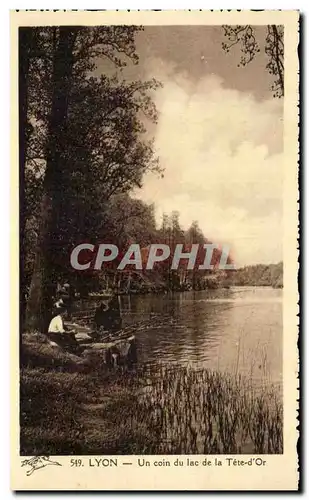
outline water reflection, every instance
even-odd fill
[[[153,325],[137,333],[140,361],[152,364],[161,363],[171,363],[201,365],[217,370],[248,375],[256,384],[273,383],[281,386],[282,370],[282,289],[243,287],[222,290],[176,293],[163,295],[127,296],[121,297],[121,308],[125,325],[153,317]],[[156,321],[164,315],[164,323]]]

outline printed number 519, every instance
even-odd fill
[[[84,464],[82,464],[82,460],[80,459],[71,459],[70,461],[71,467],[80,467]]]

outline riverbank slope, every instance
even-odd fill
[[[203,369],[195,370],[191,368],[171,367],[160,367],[155,371],[144,365],[134,372],[111,371],[102,366],[91,366],[78,357],[50,347],[44,335],[24,335],[21,360],[20,395],[20,422],[21,426],[20,445],[21,455],[104,454],[247,453],[283,453],[283,420],[281,399],[271,390],[256,394],[251,385],[238,377],[233,377]]]

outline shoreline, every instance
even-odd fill
[[[21,377],[21,455],[54,454],[174,454],[183,453],[192,454],[225,453],[282,453],[283,441],[282,399],[273,388],[258,393],[248,380],[237,375],[233,376],[210,370],[177,366],[152,368],[143,364],[134,371],[107,370],[101,365],[82,365],[76,357],[69,356],[62,351],[55,351],[41,341],[33,340],[31,334],[24,337],[23,348],[28,347],[28,357],[22,356]]]
[[[151,290],[145,291],[136,291],[132,290],[129,292],[113,292],[113,291],[101,293],[96,293],[91,292],[87,297],[79,297],[73,299],[78,300],[98,299],[105,300],[114,294],[119,297],[134,295],[132,296],[153,295],[166,295],[176,293],[199,292],[203,292],[219,290],[232,290],[235,288],[270,288],[276,290],[281,290],[285,287],[281,286],[265,285],[254,285],[250,284],[234,285],[235,284],[227,286],[218,286],[210,288],[196,289],[187,289],[181,290],[177,289],[173,289],[161,291],[155,291]]]

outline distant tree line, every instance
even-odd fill
[[[179,290],[202,289],[217,286],[213,278],[214,272],[210,270],[198,270],[198,266],[204,263],[205,255],[203,244],[212,242],[202,233],[197,221],[193,221],[189,228],[184,229],[179,222],[180,213],[176,211],[163,215],[161,224],[156,224],[154,205],[145,203],[138,199],[132,198],[129,193],[112,196],[107,204],[97,216],[102,223],[101,231],[88,235],[88,241],[95,245],[101,243],[111,243],[117,246],[119,250],[119,259],[103,264],[102,270],[95,270],[92,265],[87,271],[76,271],[70,264],[63,266],[59,265],[59,276],[62,280],[70,283],[77,294],[85,297],[91,292],[100,292],[107,290],[122,293],[138,293],[157,292],[171,290]],[[136,271],[134,266],[128,266],[122,271],[116,270],[122,257],[132,243],[138,243],[140,247],[143,265],[143,271]],[[187,270],[188,259],[181,259],[177,270],[171,270],[172,258],[177,244],[183,244],[183,252],[191,252],[191,246],[196,243],[200,244],[194,268],[193,270]],[[161,243],[169,246],[171,253],[170,257],[164,261],[156,263],[151,271],[146,269],[150,245]],[[221,258],[221,252],[219,248],[214,248],[211,263],[217,271]],[[30,271],[33,266],[33,262],[29,257],[27,260]],[[229,264],[232,259],[228,258]]]
[[[279,262],[278,264],[274,264],[264,265],[262,264],[247,266],[238,269],[234,271],[230,271],[228,274],[229,282],[231,285],[242,286],[271,286],[275,288],[283,288],[283,263]]]

